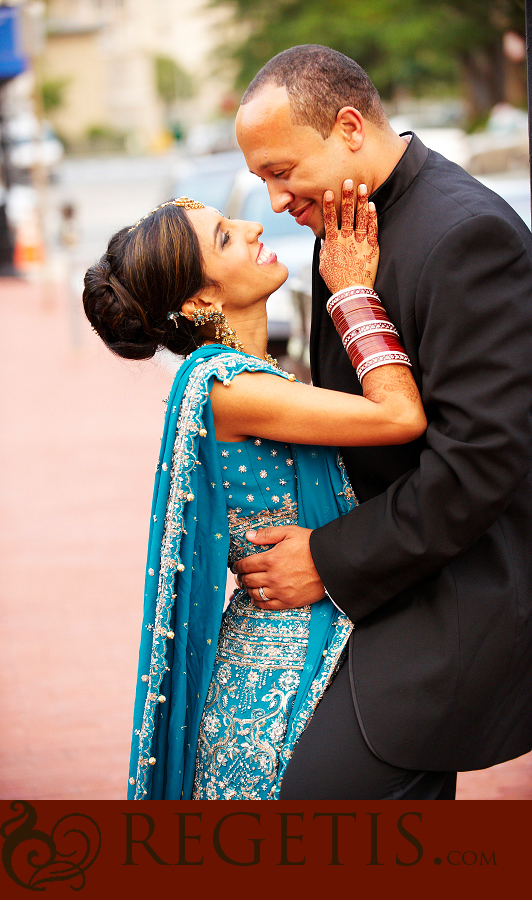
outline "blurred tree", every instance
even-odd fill
[[[64,101],[64,92],[71,79],[66,78],[51,79],[43,80],[40,85],[40,91],[42,103],[42,111],[46,114],[61,107]]]
[[[159,54],[154,60],[157,91],[165,106],[167,128],[177,142],[183,138],[183,129],[176,117],[176,105],[178,101],[192,98],[195,93],[195,86],[192,78],[173,58]]]
[[[221,48],[222,55],[236,60],[238,67],[237,85],[244,88],[267,60],[280,51],[296,44],[319,43],[332,47],[353,58],[368,71],[384,99],[390,100],[404,93],[418,95],[452,90],[464,93],[468,101],[471,118],[483,116],[496,102],[506,99],[506,73],[509,65],[517,67],[522,89],[522,102],[526,102],[526,64],[510,63],[503,55],[503,35],[510,31],[525,38],[525,0],[329,0],[325,3],[321,0],[209,0],[210,5],[230,7],[239,39]]]
[[[193,81],[191,77],[173,58],[163,55],[159,55],[154,58],[157,92],[167,107],[169,109],[176,100],[190,99],[195,93]]]

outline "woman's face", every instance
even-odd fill
[[[288,276],[288,270],[260,240],[262,226],[258,223],[227,219],[211,207],[195,210],[186,210],[198,237],[207,276],[220,285],[221,290],[214,295],[218,298],[226,313],[232,308],[241,310],[263,300],[280,287]]]

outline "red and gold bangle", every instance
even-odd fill
[[[361,287],[350,287],[335,293],[327,302],[327,309],[360,381],[371,369],[388,364],[401,364],[411,366],[410,361],[399,340],[398,332],[387,316],[375,291]]]

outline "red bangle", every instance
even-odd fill
[[[372,369],[385,364],[401,364],[411,366],[410,361],[399,340],[398,332],[387,316],[376,293],[372,290],[361,287],[350,287],[336,293],[327,302],[328,311],[360,380]]]

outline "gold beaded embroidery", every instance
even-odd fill
[[[249,543],[245,537],[245,533],[251,529],[256,529],[275,526],[293,525],[298,523],[298,506],[296,501],[290,498],[290,494],[284,494],[282,506],[275,510],[264,509],[253,515],[240,517],[235,509],[228,509],[228,519],[230,538],[230,546],[228,563],[230,567],[239,559],[245,556],[264,551],[264,546]]]

